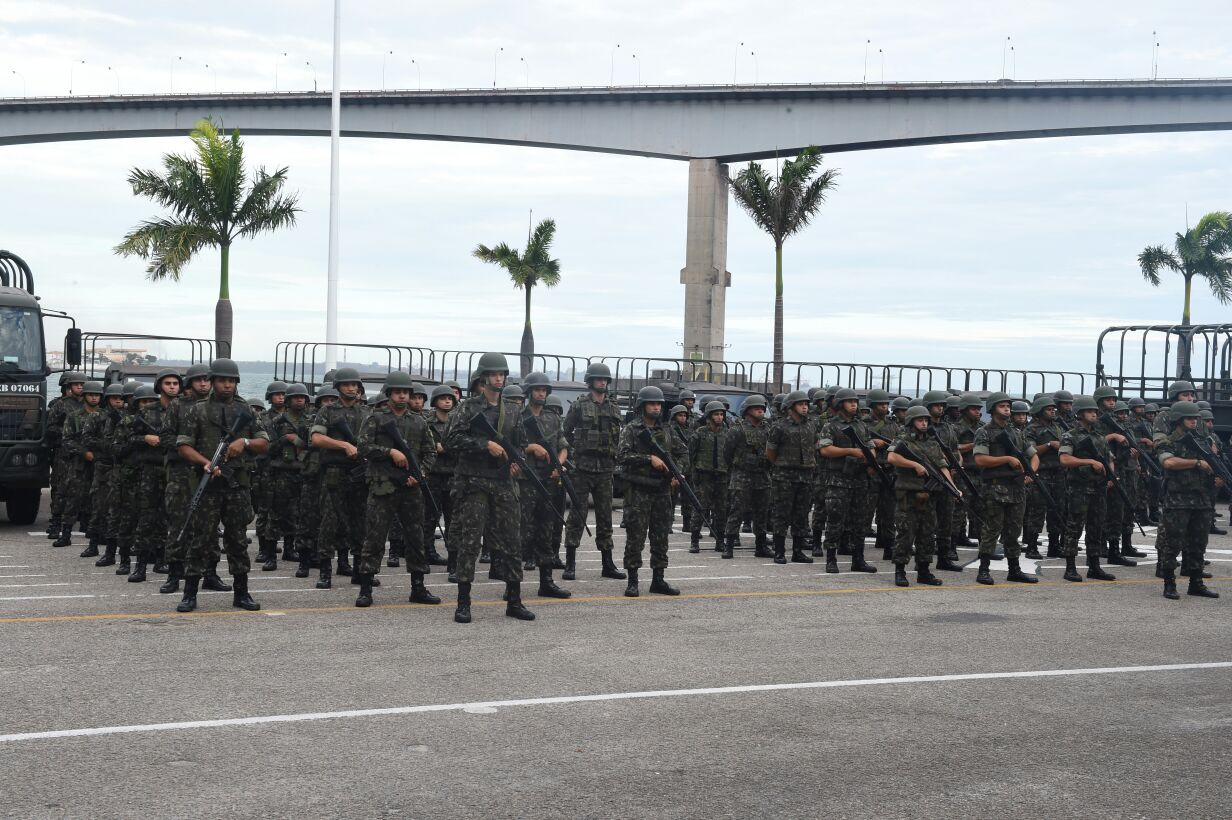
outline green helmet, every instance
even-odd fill
[[[907,408],[906,421],[909,424],[918,418],[931,418],[931,415],[928,409],[922,405],[918,405]]]
[[[534,387],[542,387],[546,388],[549,395],[552,391],[552,386],[549,377],[544,373],[537,370],[526,375],[522,381],[522,388],[525,394],[529,395],[530,389]]]
[[[1125,412],[1129,412],[1129,405],[1124,401],[1118,400],[1115,405],[1113,411],[1115,413]]]
[[[905,396],[897,396],[891,403],[891,407],[892,411],[904,410],[909,408],[911,400]]]
[[[682,389],[679,394],[679,399],[682,403],[685,400],[696,399],[694,392],[688,389]]]
[[[126,400],[132,397],[140,385],[140,383],[134,380],[129,380],[123,383],[123,387],[122,394]]]
[[[973,393],[964,393],[959,398],[959,405],[963,410],[971,407],[984,407],[984,402],[980,400],[979,396]]]
[[[114,396],[124,398],[124,385],[118,381],[117,382],[107,385],[103,392],[104,398],[108,398]]]
[[[1056,403],[1073,403],[1075,399],[1074,395],[1068,390],[1061,389],[1054,392],[1052,397]]]
[[[302,383],[293,383],[288,386],[285,396],[288,400],[299,395],[305,398],[310,398],[306,385]]]
[[[587,366],[583,380],[590,387],[592,380],[600,378],[606,379],[610,382],[612,378],[610,368],[605,363],[599,362],[592,362]]]
[[[1200,410],[1206,410],[1211,409],[1211,405],[1209,401],[1199,400],[1194,403],[1196,403]]]
[[[745,414],[747,410],[759,407],[765,409],[767,405],[766,399],[761,395],[755,394],[745,399],[741,406],[740,411],[741,417]]]
[[[390,402],[389,397],[382,392],[372,395],[367,401],[368,406],[375,408],[380,407]]]
[[[261,410],[265,410],[265,404],[263,400],[255,396],[249,399],[245,402],[251,407]],[[237,401],[243,401],[237,395]]]
[[[1073,404],[1072,412],[1077,413],[1088,410],[1098,411],[1098,406],[1092,396],[1080,395],[1075,398]]]
[[[1182,380],[1178,380],[1169,385],[1168,392],[1170,400],[1175,400],[1180,393],[1187,392],[1197,392],[1192,382]]]
[[[915,407],[925,407],[923,399],[919,397],[909,400],[907,405],[908,409]]]
[[[331,383],[335,389],[346,383],[356,383],[363,384],[357,369],[349,367],[343,367],[335,370],[332,376]]]
[[[1006,402],[1012,402],[1011,398],[1007,393],[998,391],[990,394],[985,401],[986,410],[990,411],[998,404]]]
[[[1208,409],[1200,409],[1200,418],[1203,420],[1207,420],[1214,421],[1214,416],[1213,411]]]
[[[61,386],[68,386],[74,384],[84,384],[87,380],[85,374],[77,371],[68,371],[62,375]]]
[[[1201,410],[1196,403],[1188,401],[1180,401],[1173,404],[1169,409],[1169,415],[1174,423],[1186,418],[1200,418]]]
[[[477,377],[482,377],[489,373],[497,372],[508,375],[509,371],[508,363],[504,354],[497,352],[488,352],[481,355],[479,359],[476,367],[471,376],[472,381]]]
[[[87,381],[84,383],[83,394],[97,394],[102,395],[104,392],[104,388],[101,382],[97,381]]]
[[[447,380],[444,384],[449,387],[460,392],[461,386],[459,382],[455,380]]]
[[[1030,406],[1026,401],[1020,400],[1016,400],[1011,403],[1011,413],[1016,414],[1026,414],[1030,412]]]
[[[197,362],[188,367],[185,374],[185,380],[189,380],[202,377],[208,377],[210,374],[210,365],[204,362]]]
[[[892,398],[887,391],[879,389],[874,389],[869,391],[866,398],[869,405],[880,403],[890,403]]]
[[[415,384],[410,374],[404,371],[396,370],[388,374],[383,388],[381,394],[388,397],[393,389],[404,389],[409,391],[413,390]]]
[[[557,395],[549,395],[544,406],[549,409],[553,409],[559,413],[564,413],[564,401]]]
[[[182,384],[183,379],[175,369],[169,368],[164,368],[159,370],[155,378],[154,384],[158,392],[161,392],[161,384],[164,379],[170,377],[175,379]]]
[[[1145,412],[1149,414],[1154,413],[1158,413],[1160,409],[1158,405],[1154,403],[1147,403],[1145,407]]]
[[[687,407],[680,405],[673,406],[668,414],[668,417],[674,419],[677,414],[682,413],[689,414],[690,412]]]
[[[1042,414],[1049,407],[1056,407],[1056,401],[1050,396],[1044,394],[1037,398],[1031,406],[1030,413],[1037,416]]]
[[[143,400],[152,399],[157,399],[158,395],[153,385],[146,384],[142,384],[136,388],[131,398],[135,401],[139,402]]]
[[[234,378],[237,382],[241,379],[237,364],[232,359],[226,358],[219,358],[211,361],[209,368],[209,376],[212,378],[220,377],[227,378]]]
[[[815,401],[819,393],[824,393],[824,389],[820,387],[811,387],[807,392],[808,399],[810,402]]]
[[[313,402],[319,406],[321,400],[327,398],[340,399],[340,394],[336,388],[332,387],[327,387],[317,392]]]
[[[430,404],[435,407],[436,402],[438,398],[445,397],[452,399],[456,398],[453,388],[446,384],[442,384],[434,387],[430,395]]]
[[[922,399],[923,405],[942,404],[947,404],[951,397],[946,391],[938,390],[931,390],[926,392]]]
[[[265,400],[270,400],[271,396],[279,393],[286,394],[288,387],[286,382],[279,380],[275,380],[267,385],[265,393]]]
[[[429,398],[429,392],[425,386],[418,382],[413,382],[411,389],[412,396],[423,396],[425,400]]]
[[[800,402],[809,402],[807,393],[801,390],[797,390],[788,393],[785,395],[782,403],[785,408],[789,408]]]
[[[858,394],[852,389],[844,387],[836,391],[832,400],[837,403],[854,399],[858,400],[859,398]]]
[[[726,408],[721,401],[714,400],[707,403],[704,409],[704,414],[707,416],[714,412],[726,412]]]
[[[525,395],[520,385],[514,384],[506,384],[502,390],[502,398],[506,400],[525,400]]]
[[[1138,407],[1145,407],[1146,403],[1144,399],[1140,397],[1131,397],[1128,401],[1128,407],[1131,409]]]
[[[962,410],[962,400],[961,396],[950,395],[945,402],[947,412],[950,410]]]
[[[655,402],[662,403],[664,399],[663,391],[657,386],[650,385],[641,388],[638,392],[635,404],[635,410],[640,411],[644,404]]]
[[[1117,391],[1110,385],[1101,385],[1094,390],[1093,397],[1097,403],[1108,398],[1117,398]]]

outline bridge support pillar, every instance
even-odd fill
[[[685,286],[683,357],[722,361],[724,357],[725,311],[725,289],[730,286],[730,273],[726,270],[729,182],[727,166],[713,159],[691,159],[689,165],[685,268],[681,269],[680,280]]]

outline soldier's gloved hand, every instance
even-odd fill
[[[650,457],[650,464],[655,471],[666,472],[668,468],[664,461],[656,455],[651,454]]]
[[[487,452],[493,457],[501,459],[508,458],[505,450],[501,445],[494,441],[489,440],[487,444]]]
[[[408,464],[406,456],[399,450],[391,448],[389,451],[390,457],[395,466],[402,468],[406,468]]]

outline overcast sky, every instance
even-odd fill
[[[790,359],[1092,370],[1097,332],[1110,324],[1180,321],[1180,277],[1155,290],[1143,283],[1134,258],[1143,246],[1166,241],[1207,210],[1232,209],[1227,132],[997,142],[833,154],[826,161],[841,170],[840,183],[813,226],[785,246],[786,356]],[[383,2],[350,0],[343,9],[343,88],[381,88],[405,88],[503,87],[600,85],[642,82],[650,84],[854,81],[860,81],[870,39],[869,80],[904,80],[996,80],[1006,36],[1015,48],[1005,72],[1019,79],[1144,78],[1151,72],[1153,31],[1159,31],[1159,77],[1232,76],[1231,13],[1226,3],[918,2],[780,4],[775,2]],[[341,340],[455,349],[518,348],[522,302],[503,272],[470,258],[475,243],[523,245],[529,214],[557,219],[562,283],[534,295],[538,350],[564,353],[678,356],[682,321],[687,165],[677,161],[503,146],[349,139],[342,144]],[[92,94],[189,91],[268,91],[329,87],[332,5],[328,0],[181,3],[0,1],[0,96]],[[178,284],[146,282],[141,262],[111,253],[126,230],[158,209],[133,197],[124,179],[132,166],[158,167],[162,153],[189,149],[186,137],[0,147],[0,245],[22,255],[34,269],[45,305],[69,311],[87,329],[211,336],[218,253],[202,253]],[[287,165],[304,209],[297,228],[237,245],[231,254],[237,359],[271,359],[276,339],[324,339],[329,141],[319,138],[247,138],[251,164]],[[771,347],[774,247],[733,204],[729,236],[728,359],[768,359]],[[1196,322],[1228,321],[1228,310],[1199,288],[1193,310]]]

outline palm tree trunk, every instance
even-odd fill
[[[774,393],[782,389],[784,352],[783,347],[783,284],[782,261],[782,243],[776,243],[775,253],[776,257],[775,297],[774,312],[773,345],[773,365]]]
[[[233,326],[233,315],[231,303],[229,297],[229,245],[225,244],[220,247],[221,262],[219,299],[216,304],[215,315],[215,339],[218,345],[217,356],[222,357],[231,357]]]
[[[1188,339],[1183,334],[1178,341],[1176,357],[1176,373],[1178,377],[1189,379],[1191,374],[1190,363],[1190,353]],[[1184,300],[1182,320],[1182,326],[1187,329],[1191,322],[1191,312],[1192,274],[1184,273]]]
[[[534,340],[531,322],[531,299],[532,285],[528,282],[525,287],[525,309],[524,330],[522,335],[520,351],[521,369],[520,374],[523,378],[534,369],[533,359],[534,351]]]

